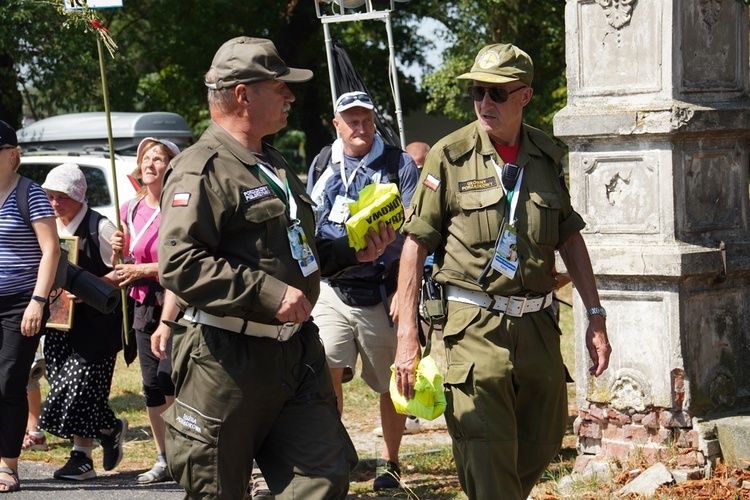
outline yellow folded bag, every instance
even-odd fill
[[[358,251],[366,247],[365,237],[370,226],[378,233],[380,221],[393,225],[394,229],[400,228],[404,221],[404,211],[398,187],[393,182],[384,184],[371,184],[366,186],[360,191],[358,200],[349,204],[351,216],[346,222],[347,235],[350,246]]]
[[[447,405],[443,389],[443,380],[434,360],[428,355],[421,359],[416,369],[415,394],[415,398],[407,400],[398,390],[395,379],[395,365],[391,366],[392,373],[389,390],[392,401],[397,412],[403,414],[412,415],[429,420],[433,420],[443,414]]]

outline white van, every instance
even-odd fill
[[[41,152],[22,153],[19,170],[20,174],[33,180],[41,185],[51,169],[64,163],[75,163],[82,169],[87,182],[87,190],[86,195],[89,206],[116,224],[115,214],[116,210],[114,183],[112,179],[112,170],[109,155],[98,152],[89,153]],[[140,186],[137,180],[130,175],[137,165],[134,157],[115,157],[115,165],[118,197],[118,201],[121,206],[135,195]]]
[[[40,120],[18,130],[17,133],[19,144],[24,151],[55,150],[80,152],[85,151],[109,151],[106,117],[105,112],[91,112],[60,115]],[[185,119],[178,114],[167,112],[110,112],[114,153],[124,156],[134,156],[141,140],[147,137],[156,137],[170,140],[183,149],[194,142],[194,136]]]
[[[49,170],[63,163],[75,163],[80,166],[87,180],[87,197],[89,205],[115,223],[115,192],[108,143],[106,117],[104,111],[61,115],[37,121],[17,131],[18,142],[22,149],[20,174],[32,179],[42,185]],[[194,136],[185,119],[178,114],[166,112],[110,112],[112,128],[118,200],[120,206],[133,197],[139,188],[139,183],[130,175],[137,166],[135,157],[138,145],[145,137],[155,137],[172,141],[182,150],[193,142]]]

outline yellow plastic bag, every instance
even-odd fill
[[[366,247],[365,237],[370,226],[378,233],[380,221],[393,225],[394,229],[400,228],[404,221],[404,211],[398,187],[393,183],[385,184],[371,184],[366,186],[360,191],[358,200],[349,204],[351,216],[346,222],[347,233],[350,246],[358,251]]]
[[[397,412],[403,414],[408,414],[429,420],[433,420],[443,414],[447,405],[443,389],[443,380],[434,360],[428,355],[420,360],[416,370],[415,395],[413,399],[407,400],[398,390],[395,379],[395,365],[391,366],[392,373],[389,390],[392,401]]]

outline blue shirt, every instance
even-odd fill
[[[327,178],[321,177],[320,182],[325,182],[323,205],[316,208],[317,217],[316,222],[316,238],[335,239],[347,235],[345,223],[337,223],[329,220],[329,215],[338,195],[345,196],[355,202],[359,197],[359,193],[365,186],[375,183],[388,183],[388,175],[386,164],[376,170],[366,167],[357,169],[364,156],[351,156],[344,153],[344,175],[348,180],[356,168],[357,173],[346,189],[339,171],[340,165],[332,166],[329,161],[328,169],[335,168],[335,173]],[[383,275],[384,271],[389,271],[393,263],[399,260],[404,239],[402,235],[397,232],[396,240],[390,244],[378,259],[370,263],[364,263],[348,270],[337,278],[343,279],[372,278]],[[409,207],[418,182],[419,170],[409,154],[402,150],[399,160],[398,172],[399,176],[398,183],[403,206]],[[312,177],[317,159],[316,155],[309,173]]]
[[[36,283],[39,265],[41,260],[42,254],[35,232],[27,226],[18,208],[16,187],[0,208],[0,296],[10,295],[29,291],[33,289]],[[37,183],[32,183],[29,194],[30,218],[32,222],[47,217],[55,217],[54,213],[44,190]]]

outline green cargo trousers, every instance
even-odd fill
[[[356,451],[340,419],[324,350],[315,325],[309,321],[287,342],[238,334],[209,326],[189,323],[182,319],[173,331],[173,380],[175,384],[175,402],[163,415],[166,425],[166,449],[170,474],[186,490],[186,498],[242,500],[251,476],[253,458],[257,461],[271,490],[278,499],[344,499],[347,495],[350,471],[357,463]]]
[[[453,441],[453,450],[461,486],[471,500],[525,500],[536,482],[560,449],[567,422],[567,397],[564,366],[560,350],[560,331],[549,309],[515,318],[482,309],[476,305],[448,302],[448,318],[443,333],[448,365],[445,380],[447,405],[446,422]]]

